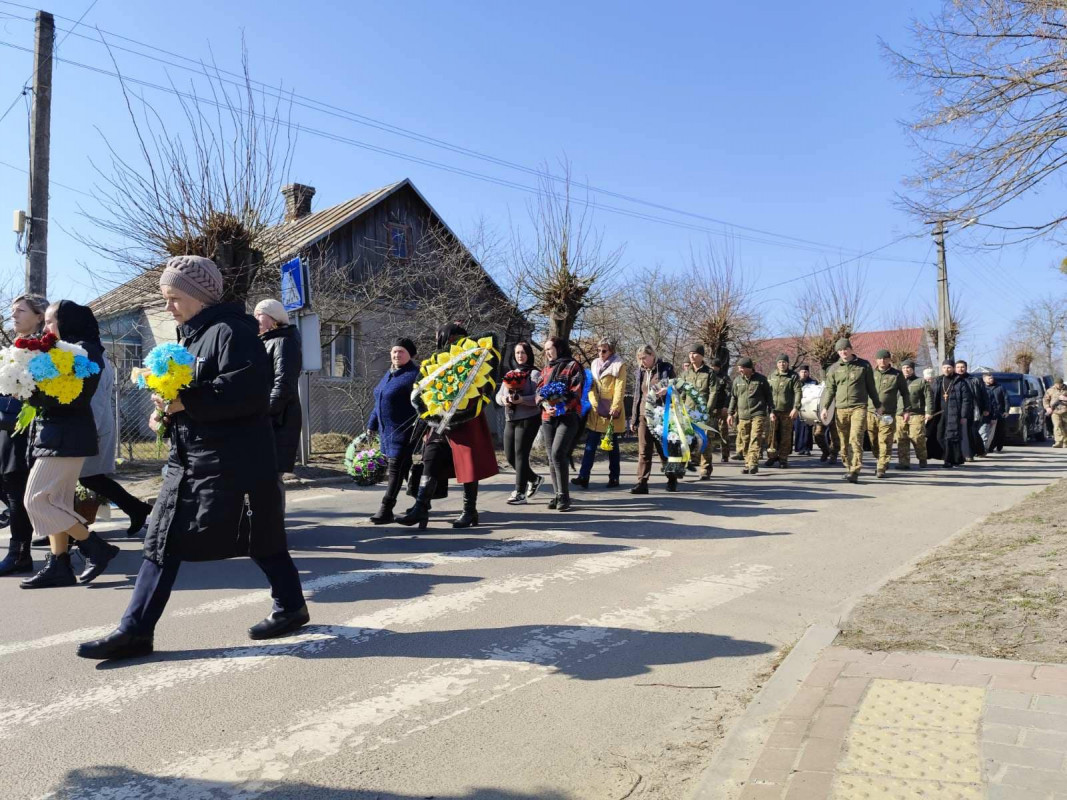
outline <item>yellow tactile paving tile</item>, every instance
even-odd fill
[[[979,783],[981,779],[979,742],[977,736],[951,732],[878,728],[854,725],[847,734],[847,752],[837,769],[843,773],[859,773],[894,776],[900,778],[926,780],[938,779],[958,783]]]
[[[835,771],[832,798],[838,800],[977,800],[983,797],[979,733],[985,690],[979,687],[966,687],[882,679],[873,679],[845,735],[845,752]]]
[[[840,775],[835,780],[831,800],[982,800],[985,791],[977,784],[952,784],[939,781],[921,781],[891,778],[882,776]]]
[[[884,679],[873,679],[853,720],[854,725],[901,728],[916,728],[977,733],[982,711],[985,689],[981,687],[954,686]]]

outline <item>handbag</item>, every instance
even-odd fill
[[[15,398],[10,396],[5,395],[0,397],[0,430],[4,430],[10,432],[14,431],[18,417],[22,407],[22,402]]]

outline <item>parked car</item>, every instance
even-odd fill
[[[1043,382],[1036,376],[1021,373],[993,372],[995,379],[1006,391],[1009,401],[1009,410],[1008,417],[1000,422],[1006,426],[1005,437],[1006,443],[1014,445],[1026,444],[1032,440],[1045,441],[1047,437],[1046,416],[1042,403],[1044,392]]]

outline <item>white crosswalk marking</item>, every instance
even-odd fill
[[[379,746],[374,732],[388,722],[402,717],[406,723],[401,739],[554,675],[556,665],[568,658],[594,659],[634,637],[667,628],[694,614],[733,601],[776,580],[769,568],[756,565],[692,580],[648,596],[642,605],[613,611],[558,628],[533,632],[519,645],[491,647],[470,655],[473,660],[442,661],[389,682],[385,691],[371,698],[352,695],[303,715],[300,720],[252,741],[187,758],[160,769],[158,778],[145,778],[66,797],[129,800],[146,796],[190,800],[248,796],[257,781],[275,781],[290,778],[303,767],[344,752],[348,758]],[[202,791],[195,790],[187,783],[175,783],[174,778],[195,778]],[[387,743],[399,740],[394,732]],[[450,706],[462,701],[460,709]]]
[[[512,575],[482,583],[470,589],[422,597],[386,608],[372,614],[355,616],[341,625],[310,626],[307,633],[268,644],[238,646],[187,664],[176,665],[147,665],[134,676],[48,702],[17,706],[8,702],[0,706],[0,740],[16,735],[21,726],[37,726],[72,714],[105,707],[115,714],[125,705],[150,694],[204,681],[217,676],[256,669],[279,661],[275,657],[316,653],[338,641],[360,643],[393,633],[391,627],[418,626],[446,615],[471,612],[495,596],[537,591],[557,583],[571,583],[616,573],[653,559],[669,557],[668,551],[639,547],[611,553],[577,557],[571,565],[551,572]]]

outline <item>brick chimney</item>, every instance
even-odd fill
[[[284,186],[281,190],[286,202],[285,222],[292,222],[307,216],[311,213],[311,201],[316,192],[314,187],[295,183]]]

